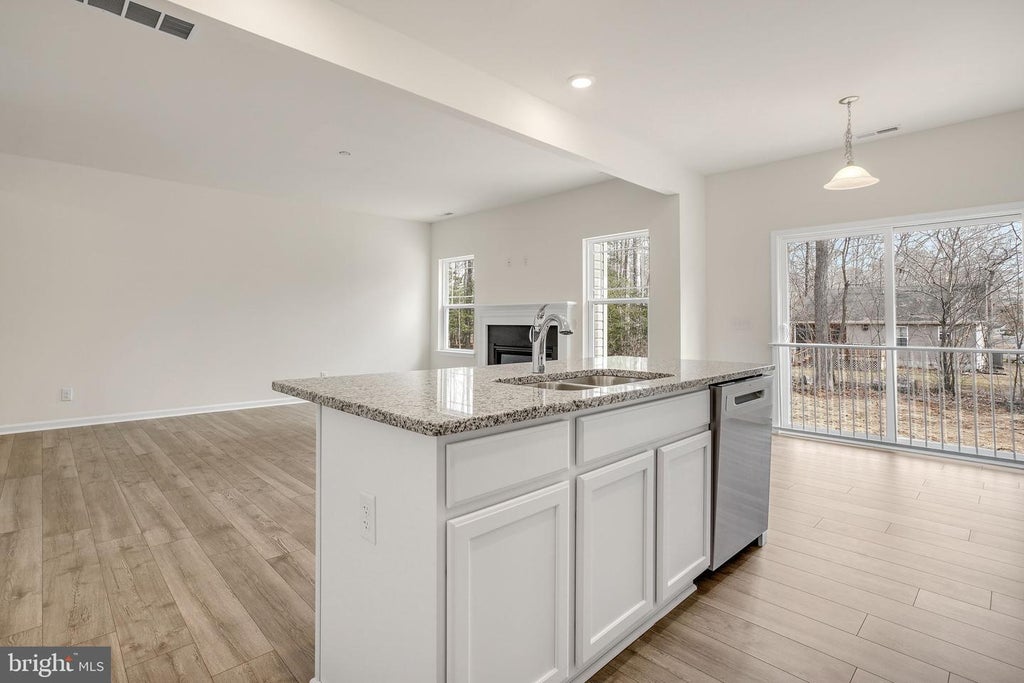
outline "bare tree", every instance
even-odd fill
[[[831,244],[825,240],[815,241],[814,297],[813,301],[814,311],[814,339],[815,343],[825,344],[830,342],[830,319],[828,303],[829,275]],[[826,386],[826,382],[832,382],[827,369],[826,354],[819,350],[814,353],[815,363],[815,372],[814,377],[815,387]]]
[[[1007,294],[997,305],[993,316],[1002,330],[1005,337],[1011,337],[1015,349],[1020,350],[1024,347],[1024,258],[1022,258],[1022,236],[1020,223],[1013,223],[1011,227],[1015,244],[1013,259],[1012,278],[1006,289]],[[1013,379],[1010,400],[1015,404],[1024,399],[1024,387],[1022,387],[1022,363],[1024,356],[1017,354],[1013,356]]]
[[[1006,289],[1011,279],[1007,266],[1013,266],[1015,255],[1019,247],[1012,224],[961,226],[935,230],[898,233],[895,240],[897,285],[897,296],[917,303],[917,310],[908,312],[919,320],[933,322],[939,330],[938,347],[976,347],[979,325],[988,343],[995,322],[993,318],[993,299]],[[957,375],[963,358],[952,352],[943,352],[938,355],[942,381],[946,390],[955,394],[957,390]]]

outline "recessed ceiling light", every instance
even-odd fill
[[[347,157],[351,156],[351,152],[344,150],[342,150],[338,152],[339,155],[343,157]]]
[[[587,74],[577,74],[570,77],[568,81],[571,86],[576,89],[585,89],[591,87],[596,80],[594,76]]]
[[[448,217],[454,215],[454,212],[450,211],[444,213],[442,213],[441,216],[444,217]]]

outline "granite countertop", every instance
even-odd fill
[[[544,375],[532,375],[529,363],[317,378],[277,380],[271,384],[274,390],[331,408],[429,436],[445,436],[600,406],[622,403],[654,395],[672,393],[738,378],[773,372],[773,364],[683,360],[660,361],[644,358],[612,357],[577,361],[549,361]],[[586,371],[590,374],[623,374],[642,377],[663,376],[625,385],[592,388],[581,391],[543,390],[514,383],[564,379]]]

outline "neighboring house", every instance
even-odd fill
[[[984,316],[984,294],[973,297],[965,296],[955,304],[960,306],[955,315],[957,322],[944,328],[938,323],[941,318],[940,298],[918,290],[898,289],[896,305],[896,346],[929,347],[952,346],[960,348],[985,348],[985,329],[989,323]],[[851,286],[847,292],[845,303],[846,312],[844,317],[841,291],[829,291],[830,342],[835,343],[870,346],[885,344],[884,307],[881,288]],[[795,298],[790,308],[790,341],[797,343],[809,343],[815,340],[813,302],[808,299]],[[897,354],[897,364],[902,367],[936,367],[940,360],[938,351],[910,351]],[[974,360],[977,368],[983,368],[987,361],[980,353]],[[969,366],[971,360],[965,355],[958,362]],[[1002,339],[996,330],[991,335],[993,342]],[[1002,357],[994,359],[997,368],[1002,366]]]

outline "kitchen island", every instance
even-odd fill
[[[529,364],[456,368],[401,373],[274,381],[275,390],[319,404],[317,427],[317,513],[316,678],[320,683],[414,681],[583,681],[692,592],[694,578],[709,567],[711,448],[709,385],[773,372],[770,364],[608,358],[550,363],[544,376],[531,375]],[[561,383],[561,389],[528,386],[539,381]]]

